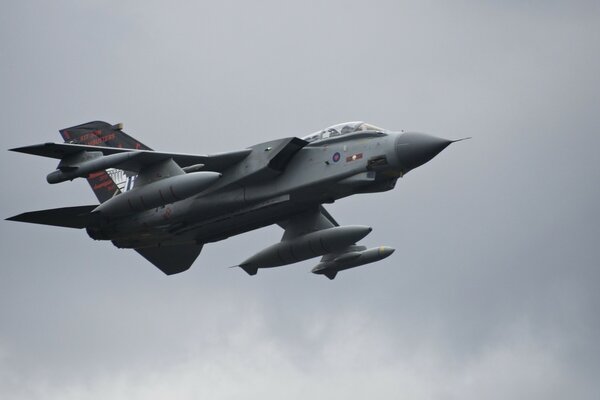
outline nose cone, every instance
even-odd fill
[[[421,133],[403,133],[398,138],[396,144],[396,151],[399,162],[402,168],[402,172],[405,173],[424,164],[432,159],[449,145],[453,141]]]

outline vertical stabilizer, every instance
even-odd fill
[[[87,145],[133,149],[146,150],[151,150],[149,147],[123,132],[121,124],[113,125],[100,121],[91,122],[60,130],[60,133],[66,143],[83,144]],[[126,171],[115,169],[110,169],[90,174],[87,179],[98,200],[102,203],[119,193],[132,188],[134,176],[127,176]]]

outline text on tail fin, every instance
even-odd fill
[[[153,150],[136,139],[128,135],[122,131],[122,124],[112,125],[106,122],[100,121],[93,121],[87,123],[63,129],[59,131],[65,142],[69,143],[82,144],[96,146],[122,148],[144,150]],[[129,176],[125,171],[117,169],[106,169],[89,175],[87,180],[99,201],[104,202],[120,192],[130,189],[133,185],[134,176]]]

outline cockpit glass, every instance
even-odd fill
[[[335,125],[318,132],[316,132],[303,138],[305,141],[312,142],[318,140],[331,138],[337,136],[343,135],[356,132],[367,131],[384,132],[385,130],[376,126],[360,121],[356,121],[352,122],[348,122]]]

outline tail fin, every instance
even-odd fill
[[[91,122],[60,130],[60,134],[67,143],[83,144],[87,145],[146,150],[151,150],[149,147],[123,132],[121,124],[113,125],[100,121]],[[132,177],[128,177],[124,171],[115,169],[109,169],[104,171],[100,171],[89,175],[87,179],[98,200],[102,203],[124,190],[128,189],[132,182]]]

